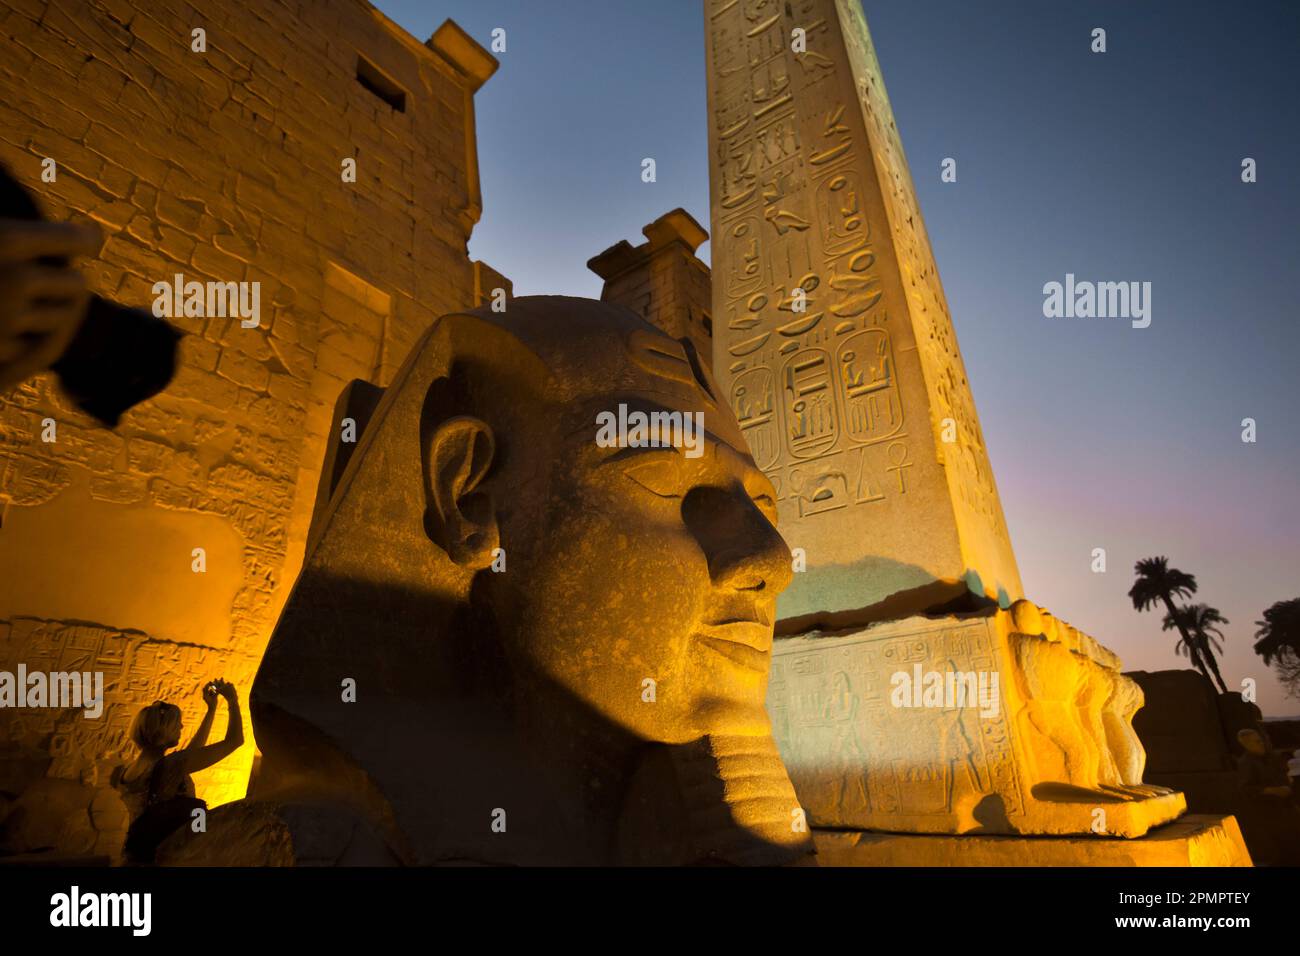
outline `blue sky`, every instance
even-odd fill
[[[1300,595],[1300,426],[1294,409],[1300,338],[1294,291],[1300,258],[1300,184],[1291,165],[1300,153],[1297,74],[1300,4],[1249,2],[974,2],[970,0],[867,0],[864,4],[954,319],[1028,596],[1118,651],[1132,670],[1185,666],[1155,612],[1139,616],[1127,602],[1134,560],[1159,553],[1198,578],[1202,599],[1229,617],[1223,670],[1231,688],[1255,677],[1266,715],[1300,714],[1250,649],[1256,620],[1270,603]],[[709,227],[702,0],[378,0],[383,11],[422,40],[450,16],[487,47],[494,27],[507,30],[501,68],[476,97],[484,211],[470,251],[514,280],[516,292],[599,296],[600,283],[584,263],[618,239],[640,240],[640,227],[677,205]],[[1152,324],[1141,331],[1117,319],[1045,319],[1043,285],[1069,274],[1089,280],[1151,282]],[[1239,180],[1243,156],[1258,161],[1258,183]],[[1105,55],[1088,49],[1094,26],[1108,30]],[[940,182],[940,161],[957,159],[957,183]],[[640,182],[642,158],[656,158],[657,183]],[[1241,442],[1241,420],[1256,419],[1258,441]],[[1107,573],[1091,572],[1092,550],[1107,551]]]

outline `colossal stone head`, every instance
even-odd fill
[[[785,862],[811,849],[797,802],[774,745],[764,707],[776,597],[790,579],[790,554],[775,528],[775,492],[752,460],[730,409],[692,348],[668,338],[625,309],[579,298],[531,297],[512,300],[503,315],[484,309],[442,318],[423,337],[369,416],[354,447],[330,457],[303,570],[270,642],[250,700],[262,759],[253,795],[341,803],[366,814],[396,857],[406,862]]]

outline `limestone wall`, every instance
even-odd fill
[[[52,218],[96,220],[107,236],[101,254],[85,269],[95,292],[127,305],[150,307],[153,284],[181,272],[186,280],[260,283],[260,326],[245,329],[237,318],[177,316],[185,333],[178,376],[165,393],[129,412],[114,432],[71,408],[47,376],[0,396],[0,669],[103,671],[107,709],[98,721],[56,710],[0,710],[0,809],[0,829],[17,792],[43,776],[85,787],[86,799],[105,786],[112,766],[131,754],[126,732],[137,709],[160,697],[184,706],[187,739],[201,716],[199,688],[219,674],[238,683],[244,701],[271,627],[297,572],[335,398],[352,377],[386,384],[416,337],[438,314],[474,305],[474,272],[465,247],[480,210],[472,98],[496,62],[452,24],[422,44],[361,0],[9,0],[0,11],[0,161],[31,189]],[[200,795],[215,803],[242,795],[253,754],[252,745],[197,780]],[[74,823],[55,843],[68,852],[104,851],[109,838]],[[343,181],[343,159],[356,159],[356,182]],[[41,181],[44,158],[56,161],[54,182]],[[206,571],[193,571],[195,547],[204,549]],[[205,30],[206,51],[194,51],[194,30]],[[57,425],[53,443],[42,440],[47,418]]]

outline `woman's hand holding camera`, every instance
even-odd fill
[[[204,686],[202,693],[205,702],[210,708],[215,707],[218,696],[225,698],[229,704],[237,700],[237,692],[235,686],[222,678],[217,678]]]

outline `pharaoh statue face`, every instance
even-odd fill
[[[805,847],[806,836],[788,839],[795,796],[777,754],[764,708],[776,598],[790,580],[790,553],[775,529],[775,491],[753,463],[733,414],[697,357],[626,310],[590,300],[531,296],[513,300],[504,316],[486,310],[443,318],[425,335],[375,408],[344,468],[326,460],[328,506],[314,518],[303,571],[265,655],[252,698],[265,792],[343,780],[356,799],[422,820],[432,842],[449,840],[455,810],[429,811],[432,788],[441,808],[460,800],[468,827],[477,828],[483,808],[462,794],[481,782],[485,800],[501,799],[503,766],[540,766],[559,802],[574,801],[578,832],[590,831],[593,817],[625,803],[633,775],[641,807],[658,804],[659,783],[683,772],[646,773],[645,744],[668,745],[678,763],[694,753],[746,776],[750,822],[732,826],[767,842]],[[358,704],[338,707],[339,674],[354,678]],[[562,766],[569,782],[555,783],[552,768]]]
[[[629,375],[619,388],[596,387],[573,408],[560,412],[548,443],[517,434],[497,478],[500,488],[521,488],[526,475],[545,476],[547,507],[536,514],[521,508],[504,511],[499,531],[509,570],[486,578],[490,602],[521,665],[564,688],[612,722],[647,740],[681,744],[709,733],[766,734],[770,730],[764,708],[776,598],[790,580],[790,553],[775,529],[775,491],[750,458],[728,406],[713,402],[709,383],[679,344],[640,332],[624,342]],[[640,411],[648,422],[673,423],[639,437],[634,426],[620,443],[598,442],[597,420],[637,419]]]

